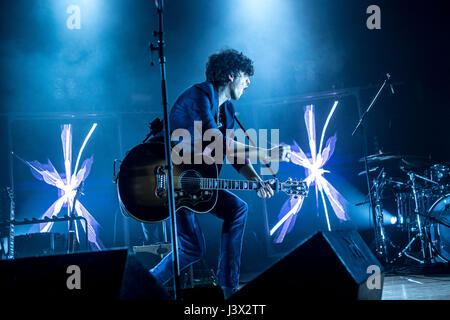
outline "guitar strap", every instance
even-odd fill
[[[164,121],[157,117],[149,124],[150,130],[150,131],[142,143],[144,143],[148,141],[151,137],[156,135],[162,131],[164,127]]]

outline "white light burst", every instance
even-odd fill
[[[58,190],[58,198],[46,211],[41,217],[41,219],[57,216],[61,211],[63,207],[67,207],[67,215],[71,214],[74,201],[77,190],[81,183],[88,177],[93,161],[93,155],[84,161],[79,170],[78,169],[80,159],[86,144],[97,126],[97,123],[94,123],[84,141],[78,154],[73,173],[72,172],[72,128],[71,124],[66,124],[62,126],[61,138],[64,158],[64,166],[65,170],[64,175],[58,173],[49,159],[47,164],[42,164],[36,160],[31,162],[20,159],[31,168],[34,176],[50,185],[55,186]],[[102,249],[103,246],[96,233],[98,231],[99,225],[95,219],[80,202],[76,199],[74,213],[78,216],[86,217],[88,230],[88,240],[98,249]],[[49,232],[53,226],[53,222],[49,222],[43,225],[39,225],[39,232]],[[78,229],[77,223],[74,223],[77,240],[79,240]],[[85,233],[85,224],[81,225]]]
[[[294,141],[294,146],[292,146],[291,160],[293,163],[303,167],[307,170],[307,176],[304,181],[307,183],[308,189],[313,183],[315,186],[317,202],[319,193],[320,194],[325,213],[328,231],[331,231],[331,228],[325,196],[326,196],[332,207],[337,217],[342,220],[349,220],[345,211],[346,201],[342,196],[327,180],[323,174],[331,172],[323,168],[334,152],[336,141],[336,135],[328,139],[325,148],[322,149],[326,129],[333,114],[338,104],[336,100],[328,116],[322,131],[319,147],[317,150],[316,139],[314,105],[306,105],[305,114],[305,122],[307,130],[309,145],[312,157],[308,158],[299,146]],[[276,224],[270,231],[271,237],[283,225],[275,240],[278,243],[282,242],[287,232],[291,230],[295,222],[296,215],[300,210],[303,204],[304,197],[287,199],[280,212],[279,220]]]

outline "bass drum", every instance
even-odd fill
[[[447,260],[450,260],[450,228],[448,227],[450,224],[450,194],[447,194],[436,201],[431,207],[429,211],[428,216],[437,221],[433,221],[430,226],[430,232],[431,240],[435,247],[438,251],[441,256]],[[436,222],[439,221],[440,223]]]

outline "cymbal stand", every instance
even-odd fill
[[[422,222],[419,213],[419,207],[417,191],[415,180],[415,174],[412,172],[408,172],[408,175],[410,180],[412,184],[412,189],[414,200],[414,206],[415,204],[414,212],[416,216],[417,225],[418,229],[418,233],[420,241],[422,255],[424,260],[426,259],[425,247],[424,238],[424,234],[422,226]]]
[[[415,174],[414,172],[408,171],[407,174],[411,182],[411,187],[413,195],[414,201],[414,213],[416,217],[417,232],[414,236],[406,246],[391,263],[396,261],[398,259],[403,255],[422,264],[431,261],[433,255],[431,245],[424,229],[423,221],[421,218],[422,214],[419,209],[419,202],[417,189],[415,177],[423,178]],[[411,246],[418,238],[420,242],[420,250],[422,255],[422,259],[413,256],[407,252]],[[428,250],[429,254],[426,254],[426,249]]]
[[[374,196],[373,195],[374,202],[375,216],[376,218],[374,222],[375,228],[377,231],[376,236],[377,252],[379,255],[384,257],[386,262],[388,262],[388,253],[384,228],[383,223],[383,206],[381,201],[382,197],[383,190],[386,183],[386,174],[383,167],[376,179],[373,180]]]

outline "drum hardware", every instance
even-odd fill
[[[386,182],[389,184],[394,185],[398,187],[403,187],[407,186],[407,183],[402,182],[394,180],[391,178],[386,178]]]
[[[411,171],[408,171],[407,174],[409,177],[412,173],[413,174],[415,178],[416,177],[428,182],[429,182],[436,185],[441,185],[437,182],[432,180]],[[400,167],[401,170],[405,171],[405,168],[404,167]]]
[[[420,218],[419,211],[418,196],[416,188],[415,178],[417,177],[424,178],[419,176],[412,172],[408,172],[409,179],[411,180],[412,186],[412,190],[414,199],[415,207],[414,211],[416,215],[418,230],[419,240],[420,238],[421,249],[424,261],[425,261],[426,257],[425,248],[424,233],[422,227],[422,222]]]
[[[434,164],[430,169],[430,176],[431,180],[441,181],[442,180],[450,175],[450,168],[445,165],[439,164]]]
[[[434,194],[435,194],[443,196],[450,192],[450,185],[439,185],[432,188],[433,195]]]
[[[399,168],[406,173],[409,179],[409,183],[405,184],[412,190],[408,193],[399,193],[397,196],[397,205],[399,217],[412,213],[415,218],[407,220],[406,226],[409,242],[398,254],[396,258],[390,261],[393,263],[402,256],[407,257],[419,263],[432,263],[437,261],[437,258],[448,262],[448,257],[444,257],[440,251],[445,250],[446,246],[441,244],[439,250],[435,245],[436,242],[443,243],[439,238],[439,231],[445,232],[449,234],[449,239],[444,239],[444,241],[450,241],[450,232],[442,228],[448,228],[450,223],[450,218],[447,223],[440,218],[436,219],[432,212],[442,198],[437,201],[430,207],[430,201],[436,198],[446,187],[433,180],[411,171],[407,171],[403,166]],[[415,241],[420,240],[420,257],[414,256],[408,252]],[[436,215],[441,215],[444,213],[446,219],[450,214],[441,207]],[[408,202],[413,200],[413,209],[408,212]],[[429,185],[422,186],[418,185],[418,178]],[[436,190],[440,190],[439,194]]]
[[[448,262],[450,258],[450,175],[450,170],[448,166],[440,164],[432,164],[429,158],[417,156],[408,156],[391,153],[369,155],[366,161],[378,167],[363,171],[357,175],[367,175],[379,169],[381,162],[383,167],[376,178],[372,182],[370,193],[372,197],[375,220],[374,226],[376,249],[376,253],[388,263],[393,263],[403,256],[420,263],[432,263],[442,260]],[[396,206],[397,216],[395,222],[398,226],[399,235],[407,236],[405,243],[400,245],[391,242],[391,237],[386,232],[394,229],[386,229],[383,225],[384,210],[394,209],[390,204]],[[389,251],[397,252],[394,258],[388,257]],[[406,180],[398,179],[398,174],[406,175]],[[370,203],[370,200],[356,204],[357,206]],[[396,177],[388,176],[386,169]],[[400,160],[396,164],[390,160]],[[385,193],[392,192],[394,196]],[[389,201],[396,199],[394,203]]]
[[[416,183],[416,177],[421,178],[425,178],[418,175],[411,171],[405,171],[405,169],[401,167],[400,169],[406,172],[411,183],[411,189],[414,202],[414,218],[417,226],[416,228],[412,227],[408,228],[408,238],[410,238],[410,233],[415,233],[403,250],[400,251],[395,259],[391,260],[391,264],[403,256],[405,256],[417,262],[421,263],[430,262],[432,257],[432,252],[431,245],[427,236],[424,228],[424,224],[421,218],[421,214],[419,208],[419,194],[418,189]],[[413,256],[407,252],[416,240],[420,240],[420,250],[422,257],[421,259]],[[429,179],[426,178],[422,180],[428,181]]]
[[[372,184],[370,191],[371,193],[374,189],[376,185],[377,187],[379,184],[377,181],[378,178],[379,180],[379,176],[378,176]],[[370,201],[368,200],[364,200],[366,201],[360,202],[355,204],[355,206],[360,206],[366,204],[370,204]],[[371,169],[369,169],[369,174],[370,172],[374,172],[379,169],[378,168],[378,167]],[[365,175],[366,173],[366,171],[361,171],[363,172],[358,173],[358,175]],[[379,174],[380,176],[380,174],[382,175],[384,171],[384,169],[383,167]],[[380,197],[379,200],[382,201],[386,199],[384,197]],[[387,182],[389,178],[386,178],[386,175],[383,175]],[[370,195],[366,195],[366,198],[370,197],[368,196]]]
[[[432,227],[438,227],[443,226],[447,228],[445,231],[448,233],[448,238],[450,235],[450,193],[448,196],[442,197],[432,206],[427,214],[424,214],[419,212],[418,215],[426,220],[427,220],[428,224],[423,227],[424,231],[423,235],[426,240],[427,249],[429,250],[429,256],[422,260],[415,257],[407,253],[408,250],[412,244],[416,239],[420,238],[420,233],[417,233],[406,246],[398,255],[398,257],[390,262],[391,263],[395,262],[399,258],[403,255],[407,256],[407,257],[420,263],[429,263],[436,262],[436,257],[448,263],[450,258],[450,252],[444,252],[448,257],[444,257],[435,246],[433,243],[440,242],[439,236],[440,236],[438,231],[435,235],[431,230]],[[437,215],[441,214],[441,210],[446,212],[449,217],[449,221],[445,222],[441,219],[436,218],[431,214],[434,210],[438,211]],[[438,205],[447,202],[448,204],[446,209],[444,209]],[[448,250],[444,244],[445,249]]]
[[[383,205],[381,200],[383,196],[383,190],[386,184],[386,174],[383,167],[376,179],[373,180],[373,184],[372,188],[374,191],[373,199],[374,199],[376,221],[374,221],[375,230],[377,230],[376,234],[378,238],[376,241],[376,251],[379,256],[384,256],[387,263],[388,255],[388,251],[387,249],[385,232],[383,222],[384,222],[383,215]]]

